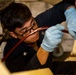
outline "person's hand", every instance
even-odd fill
[[[68,30],[72,37],[73,36],[75,40],[76,38],[76,12],[75,8],[72,7],[70,8],[67,10],[66,10],[64,14],[65,14],[67,25]]]
[[[55,25],[57,26],[53,26],[49,28],[46,30],[44,38],[42,42],[41,46],[45,51],[52,52],[56,46],[60,43],[63,35],[63,33],[64,32],[60,31],[64,29],[64,26],[62,26],[59,24]]]

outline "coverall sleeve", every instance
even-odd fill
[[[48,68],[52,69],[52,55],[51,54],[53,53],[49,53],[49,55],[47,61],[44,65],[41,65],[38,59],[36,53],[35,55],[30,61],[27,65],[26,68],[26,70],[30,70],[33,69],[31,70],[35,69],[44,68]]]
[[[39,26],[39,27],[46,26],[52,26],[62,22],[66,20],[65,17],[64,13],[67,8],[68,7],[75,4],[71,3],[72,2],[66,2],[65,0],[55,5],[51,8],[41,13],[35,17],[35,19],[37,23]]]

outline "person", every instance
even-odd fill
[[[45,33],[45,37],[44,34],[44,30],[39,32],[37,32],[34,34],[25,39],[24,41],[19,44],[7,58],[5,61],[5,63],[8,69],[12,72],[22,71],[41,68],[47,67],[51,68],[52,66],[52,52],[57,45],[61,42],[61,39],[63,35],[63,32],[60,30],[62,30],[65,28],[58,23],[60,23],[66,20],[67,19],[67,22],[69,23],[67,17],[68,16],[64,14],[68,9],[70,10],[71,6],[73,9],[74,5],[63,1],[53,6],[51,9],[47,10],[44,12],[40,14],[35,18],[33,18],[31,13],[29,9],[26,5],[19,3],[13,3],[6,8],[6,9],[2,11],[1,18],[1,22],[4,26],[6,28],[9,30],[9,34],[11,35],[11,38],[6,40],[7,42],[6,47],[5,45],[4,56],[5,56],[17,42],[21,39],[22,39],[23,36],[25,36],[36,29],[40,27],[47,26],[51,27],[50,28],[47,29]],[[69,29],[71,29],[68,24],[68,30],[70,31]],[[74,34],[73,36],[71,32],[71,34],[74,38],[75,36]],[[50,26],[54,26],[52,27]]]

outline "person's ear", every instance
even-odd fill
[[[10,35],[14,38],[18,38],[16,34],[13,32],[9,32]]]

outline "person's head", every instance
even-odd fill
[[[36,22],[32,16],[32,14],[28,7],[26,5],[19,3],[14,3],[10,4],[3,12],[5,12],[1,14],[1,21],[5,28],[9,30],[9,33],[12,37],[21,39],[24,35],[26,35],[38,27]],[[39,37],[39,33],[38,32],[30,36],[24,40],[26,43],[30,43],[35,42],[37,41]]]

